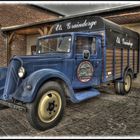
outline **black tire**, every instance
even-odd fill
[[[46,82],[39,90],[35,99],[32,103],[28,104],[27,105],[27,118],[32,127],[34,127],[36,129],[43,131],[51,128],[55,126],[59,123],[63,116],[66,103],[66,101],[64,93],[61,87],[58,83],[53,81],[48,81],[50,82]],[[40,99],[42,102],[41,98],[42,100],[44,96],[43,96],[46,92],[53,91],[51,90],[58,92],[60,96],[61,100],[61,104],[60,111],[58,113],[57,117],[53,120],[50,122],[43,122],[39,116],[39,112],[38,114],[39,109]],[[48,113],[50,110],[48,111],[47,106],[46,109]],[[49,96],[51,95],[46,95]],[[49,104],[50,106],[50,103]]]
[[[117,94],[119,94],[119,95],[125,95],[128,94],[130,91],[132,86],[132,72],[128,71],[127,74],[126,73],[122,82],[121,81],[117,81],[115,82],[115,90]],[[126,78],[128,78],[128,79],[130,78],[130,82],[129,82],[130,84],[128,85],[128,88],[126,88]],[[130,77],[128,78],[128,77]]]

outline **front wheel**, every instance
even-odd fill
[[[65,97],[63,91],[61,87],[57,82],[51,81],[46,83],[45,83],[40,89],[38,93],[34,102],[27,105],[27,118],[30,124],[36,129],[41,130],[45,130],[51,128],[55,126],[59,123],[62,118],[64,112],[65,104]]]
[[[115,89],[117,94],[124,95],[128,94],[131,89],[132,83],[132,73],[131,72],[127,72],[127,73],[124,78],[124,81],[123,82],[117,81],[115,83]]]

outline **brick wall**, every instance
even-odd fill
[[[27,5],[21,4],[23,5],[13,4],[0,4],[0,24],[4,27],[16,25],[18,25],[30,23],[41,21],[49,19],[54,19],[58,18],[59,15],[57,15],[48,11],[35,7],[31,5]],[[12,45],[12,48],[11,55],[25,55],[26,48],[24,40],[25,42],[26,38],[25,40],[26,37],[24,36],[17,36],[16,39]],[[2,36],[0,34],[0,67],[5,66],[6,66],[7,60],[7,55],[6,49],[4,45],[4,40]]]
[[[13,6],[13,4],[9,5],[0,4],[0,23],[3,27],[8,26],[20,24],[30,23],[34,22],[41,21],[48,19],[54,19],[59,16],[52,13],[30,5],[18,5],[14,4]]]
[[[0,33],[0,68],[2,66],[6,66],[7,61],[6,57],[7,59],[7,52],[5,47],[4,46],[4,39],[2,35]]]
[[[16,35],[16,36],[12,44],[11,45],[11,57],[15,55],[26,55],[26,36],[20,35]]]

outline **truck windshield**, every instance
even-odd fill
[[[66,53],[70,52],[70,49],[71,39],[72,41],[71,36],[54,36],[56,37],[48,38],[43,38],[39,40],[39,48],[37,52],[38,53]]]

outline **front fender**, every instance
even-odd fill
[[[69,98],[73,98],[74,96],[74,94],[73,89],[72,89],[70,80],[68,79],[66,75],[65,75],[59,71],[51,69],[42,69],[37,71],[36,71],[30,75],[25,79],[24,80],[18,88],[13,95],[13,98],[17,100],[21,101],[25,103],[31,103],[35,98],[39,88],[40,88],[42,84],[46,82],[48,80],[52,78],[59,78],[63,80],[68,87],[70,91],[71,95],[68,96],[72,96]],[[27,86],[29,86],[29,85],[33,88],[29,89],[31,90],[27,89]]]

